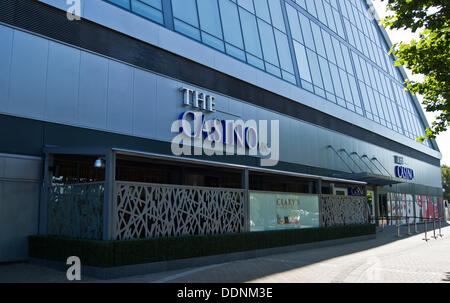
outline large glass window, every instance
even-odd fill
[[[186,163],[175,163],[168,161],[150,159],[120,155],[117,160],[116,169],[116,180],[130,182],[178,185],[223,188],[242,188],[242,175],[240,171],[224,169]]]
[[[280,65],[279,64],[278,57],[274,35],[273,28],[263,20],[259,19],[258,22],[259,30],[261,38],[261,42],[263,50],[265,61],[276,66]]]
[[[163,24],[163,18],[162,5],[161,0],[105,0],[126,9],[131,11],[145,18],[149,19],[158,23]]]
[[[204,0],[197,0],[198,6],[198,11],[200,18],[200,25],[202,30],[222,40],[222,31],[221,27],[220,22],[216,22],[221,19],[220,18],[218,4],[216,1]]]
[[[263,192],[250,191],[250,231],[257,231],[275,230],[286,229],[313,228],[319,227],[319,195],[294,194]]]
[[[249,64],[290,82],[296,84],[295,74],[284,22],[282,7],[279,1],[255,0],[191,0],[187,1],[179,0],[171,0],[173,12],[175,30],[208,45],[213,47]]]
[[[221,19],[226,21],[222,22],[222,25],[224,32],[225,43],[226,42],[234,47],[240,49],[243,54],[242,50],[244,47],[241,29],[239,17],[238,10],[237,6],[231,2],[227,0],[219,0],[221,15]],[[242,56],[240,54],[237,58],[245,60],[245,55]],[[232,51],[231,55],[235,54]]]
[[[150,20],[171,27],[176,31],[264,71],[297,85],[319,96],[412,139],[422,136],[425,132],[425,126],[410,94],[404,91],[404,79],[398,69],[394,67],[394,58],[388,54],[389,48],[376,24],[367,12],[365,0],[295,0],[291,1],[279,0],[105,0]],[[163,7],[165,11],[171,8],[171,14],[166,14],[166,19],[163,18]],[[431,146],[430,141],[425,141],[426,145]]]
[[[100,157],[98,156],[68,155],[64,155],[56,154],[54,157],[52,168],[51,184],[75,184],[95,182],[103,182],[105,179],[105,167],[98,167],[94,166],[95,161]]]
[[[297,61],[297,65],[298,65],[301,78],[309,82],[312,82],[311,77],[311,75],[309,69],[308,59],[306,55],[305,47],[301,44],[295,41],[294,40],[294,45],[296,56]]]
[[[255,16],[240,7],[240,11],[239,11],[241,19],[243,33],[245,48],[247,52],[262,59],[261,44],[259,37],[256,20]]]

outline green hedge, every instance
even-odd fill
[[[375,225],[368,224],[309,229],[268,231],[261,232],[200,236],[191,236],[168,238],[116,241],[100,241],[73,239],[54,236],[30,236],[29,241],[29,257],[65,262],[69,256],[79,256],[84,265],[103,267],[111,267],[155,262],[231,253],[309,243],[321,241],[375,234],[376,230]]]

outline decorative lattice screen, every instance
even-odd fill
[[[102,239],[103,219],[104,183],[87,183],[83,184],[75,184],[53,185],[48,188],[47,223],[47,234],[54,235],[64,236],[72,238],[91,239]]]
[[[234,233],[243,231],[245,222],[244,211],[244,203],[245,191],[232,189],[179,186],[122,182],[116,182],[114,213],[115,221],[115,239],[131,239],[193,235]]]
[[[321,198],[321,208],[320,210],[322,226],[348,225],[351,224],[361,224],[369,222],[368,215],[367,197],[351,196],[344,196],[322,195]]]

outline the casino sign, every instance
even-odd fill
[[[401,166],[396,166],[395,169],[395,173],[396,177],[404,179],[413,180],[414,178],[414,170],[412,169]]]

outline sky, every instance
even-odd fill
[[[441,164],[446,164],[444,165],[450,166],[450,130],[438,136],[436,140],[440,150],[442,154]],[[418,37],[409,31],[403,30],[392,30],[386,29],[390,38],[393,43],[402,42],[407,42],[411,41],[414,37]],[[386,1],[376,0],[372,0],[375,8],[381,19],[391,14],[386,10]],[[435,113],[429,113],[424,110],[427,119],[430,126],[433,120],[434,122]],[[409,70],[405,69],[410,79],[420,79],[420,76],[413,76]],[[422,100],[420,95],[418,96],[419,100]]]

